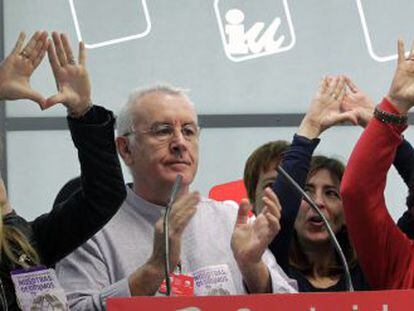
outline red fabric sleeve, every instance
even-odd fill
[[[396,150],[402,139],[401,133],[405,130],[406,126],[385,124],[374,117],[369,123],[353,150],[346,169],[342,182],[341,192],[343,200],[347,227],[356,250],[359,261],[364,273],[370,284],[375,289],[401,289],[414,288],[414,271],[413,256],[414,252],[413,243],[400,231],[387,211],[384,195],[387,173],[394,159]],[[392,113],[397,113],[397,109],[385,98],[380,105],[380,109]]]

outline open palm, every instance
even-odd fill
[[[22,32],[19,36],[13,51],[0,63],[0,98],[8,100],[27,99],[33,100],[43,107],[45,103],[45,100],[43,96],[32,88],[30,84],[30,77],[41,62],[44,56],[48,46],[47,36],[47,32],[43,32],[37,31],[31,38],[25,47],[23,48],[25,38],[25,34]]]

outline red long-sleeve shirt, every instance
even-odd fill
[[[373,117],[353,150],[343,177],[341,191],[344,207],[347,227],[356,250],[359,262],[371,286],[377,289],[414,289],[414,244],[398,228],[388,212],[384,197],[387,173],[394,159],[397,148],[402,141],[402,133],[407,126],[386,124]],[[380,105],[380,109],[397,115],[398,112],[386,98]]]

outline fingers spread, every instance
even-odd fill
[[[30,54],[30,59],[35,63],[39,56],[39,54],[43,54],[44,56],[44,51],[46,50],[47,46],[47,32],[45,31],[41,33],[38,39],[34,48]]]
[[[16,54],[20,53],[23,47],[24,41],[26,36],[24,32],[20,32],[20,33],[17,40],[14,48],[13,49],[12,54]]]
[[[43,45],[40,52],[38,53],[36,58],[33,60],[33,64],[35,68],[36,67],[40,64],[44,57],[48,48],[49,43],[48,40],[46,40]]]
[[[249,216],[249,213],[251,209],[251,205],[247,199],[243,199],[240,204],[239,207],[236,223],[236,226],[240,224],[246,224],[248,220]]]
[[[352,93],[356,93],[360,90],[358,88],[349,77],[345,76],[345,82],[347,86]]]
[[[68,63],[71,64],[75,64],[75,60],[73,54],[68,37],[64,34],[61,34],[61,39],[65,53],[67,57]]]
[[[281,227],[280,225],[279,218],[276,217],[270,213],[266,213],[265,216],[268,222],[270,227],[272,228],[274,232],[279,232]]]
[[[345,84],[344,86],[337,97],[337,101],[340,103],[342,103],[343,100],[346,94],[346,89]]]
[[[79,43],[79,64],[83,66],[87,65],[86,64],[86,53],[85,46],[83,41],[82,41],[80,42]]]
[[[39,40],[43,33],[44,32],[36,31],[31,38],[23,50],[27,56],[28,58],[32,59],[33,55],[33,51],[34,51]]]
[[[56,72],[59,70],[60,66],[59,62],[55,49],[54,45],[53,45],[51,40],[49,38],[48,43],[48,50],[47,48],[48,53],[48,57],[52,70],[56,76]]]
[[[408,58],[410,59],[414,59],[414,41],[413,41],[411,46],[410,53]]]
[[[267,187],[264,192],[264,197],[262,198],[264,205],[266,209],[263,209],[262,213],[270,213],[278,218],[282,217],[281,216],[281,206],[277,196],[273,191],[273,190],[268,187]]]
[[[335,100],[338,100],[341,94],[345,89],[345,81],[343,76],[339,76],[338,78],[337,76],[337,82],[331,93]]]
[[[327,90],[327,93],[331,95],[331,97],[334,93],[335,89],[336,89],[339,82],[339,78],[337,77],[333,77],[329,82]]]
[[[328,77],[324,76],[326,77],[323,77],[320,83],[319,89],[321,94],[325,93],[327,90],[329,84],[328,79]]]
[[[66,53],[65,52],[61,38],[57,32],[53,32],[52,35],[52,37],[58,59],[61,66],[65,66],[68,62]]]
[[[398,40],[398,63],[400,63],[404,61],[405,59],[405,49],[403,40],[400,37]]]

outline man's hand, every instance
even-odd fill
[[[358,123],[360,126],[365,127],[373,116],[373,112],[375,107],[374,103],[355,85],[349,77],[345,77],[345,82],[348,89],[342,103],[342,110],[346,112],[350,111],[354,111],[357,117]]]
[[[5,100],[30,99],[38,103],[42,109],[45,104],[45,98],[39,93],[31,88],[30,82],[30,78],[35,69],[38,67],[42,60],[48,47],[47,32],[43,31],[36,31],[24,48],[25,35],[22,31],[20,34],[13,50],[0,64],[0,99]]]
[[[264,206],[262,211],[253,222],[248,222],[248,215],[252,205],[246,200],[242,200],[239,209],[237,219],[231,241],[231,247],[236,261],[243,276],[243,278],[250,292],[258,293],[271,292],[271,283],[269,273],[267,267],[262,260],[262,256],[270,243],[280,230],[280,223],[281,209],[279,201],[276,195],[270,188],[265,188],[263,200]]]
[[[244,199],[240,204],[237,219],[231,241],[231,245],[236,261],[244,264],[251,263],[256,263],[260,261],[264,252],[267,248],[269,244],[274,238],[280,230],[280,221],[281,209],[279,201],[275,193],[269,188],[265,188],[263,199],[264,206],[262,211],[253,222],[249,222],[249,213],[252,207],[248,200]]]
[[[158,289],[161,283],[164,279],[164,268],[165,248],[163,228],[163,217],[161,217],[155,225],[153,253],[147,263],[141,267],[129,277],[129,283],[131,295],[154,295]],[[182,233],[196,212],[196,207],[200,200],[200,194],[197,192],[182,195],[173,205],[170,214],[169,242],[170,248],[170,265],[171,269],[175,269],[180,259]]]
[[[68,109],[68,114],[74,117],[80,117],[91,107],[91,86],[89,76],[85,66],[86,64],[86,52],[83,42],[79,42],[79,50],[78,63],[76,63],[67,35],[54,32],[52,33],[53,45],[49,38],[48,56],[55,79],[58,91],[56,95],[49,97],[46,102],[45,108],[48,108],[58,103],[62,103]]]
[[[404,43],[402,39],[398,39],[398,57],[397,66],[388,96],[389,100],[393,103],[400,113],[404,114],[408,112],[410,108],[414,105],[414,41],[411,50],[408,57],[409,58],[405,58],[405,52]]]
[[[345,77],[340,76],[338,77],[325,77],[322,81],[312,101],[308,111],[303,119],[298,131],[299,135],[312,139],[318,137],[323,131],[336,124],[348,121],[354,124],[358,124],[357,116],[354,111],[349,111],[345,112],[341,111],[341,104],[344,98],[346,90],[345,83]]]

